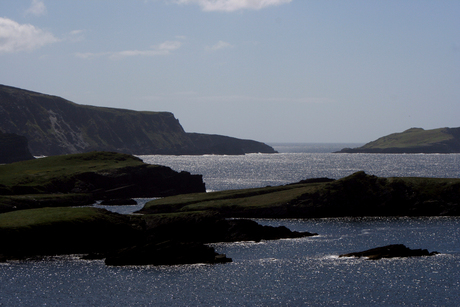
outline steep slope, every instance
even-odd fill
[[[442,128],[429,130],[425,130],[421,128],[412,128],[400,133],[396,133],[385,136],[358,148],[345,148],[340,151],[340,153],[460,153],[460,128]]]
[[[196,136],[187,134],[172,113],[166,112],[144,112],[120,109],[79,105],[61,98],[6,86],[0,84],[0,129],[8,133],[14,133],[28,138],[30,151],[34,155],[55,155],[94,151],[112,151],[133,154],[226,154],[258,152],[275,152],[272,148],[262,143],[254,141],[250,141],[259,151],[246,151],[248,140],[241,140],[233,138],[226,139],[227,144],[219,147],[227,149],[217,152],[209,151],[209,142],[203,146],[201,142],[196,142]],[[221,144],[221,136],[209,136],[210,143]]]
[[[0,131],[0,164],[16,162],[25,160],[29,160],[34,158],[29,151],[27,139],[25,137],[14,134],[6,134]]]

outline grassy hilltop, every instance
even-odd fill
[[[380,138],[374,141],[368,143],[358,148],[346,148],[339,151],[342,153],[460,153],[460,128],[442,128],[429,130],[425,130],[421,128],[412,128],[403,132],[391,134]]]

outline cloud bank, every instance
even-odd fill
[[[221,11],[230,12],[247,9],[258,10],[271,6],[281,5],[282,4],[289,3],[293,0],[176,0],[173,2],[180,4],[196,4],[200,6],[203,11]]]
[[[30,51],[58,41],[58,39],[48,32],[44,31],[29,24],[20,24],[10,19],[0,17],[0,53],[11,53],[23,51]]]
[[[33,0],[31,6],[26,10],[26,14],[29,15],[29,14],[32,15],[38,16],[45,15],[47,11],[46,8],[45,4],[41,1],[37,0]]]

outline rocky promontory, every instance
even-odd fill
[[[161,265],[203,263],[220,263],[231,262],[230,258],[215,252],[214,248],[206,244],[215,242],[254,241],[284,238],[295,238],[316,235],[306,232],[293,232],[284,227],[275,227],[263,226],[248,220],[226,220],[209,213],[195,213],[156,215],[123,215],[96,208],[61,208],[42,208],[16,211],[0,214],[0,237],[3,238],[0,247],[0,261],[67,254],[79,254],[86,259],[105,259],[106,265]]]
[[[28,138],[30,152],[36,156],[47,156],[98,151],[109,151],[139,155],[163,154],[168,155],[236,154],[257,153],[272,153],[276,152],[273,148],[263,143],[251,140],[244,140],[225,136],[194,133],[187,133],[171,112],[152,112],[90,106],[77,104],[56,96],[48,95],[7,86],[0,84],[0,129],[7,133],[14,133]]]
[[[187,212],[206,210],[227,217],[268,218],[312,218],[337,217],[382,216],[460,216],[460,179],[454,178],[378,177],[361,171],[337,180],[322,178],[305,180],[295,184],[241,190],[200,193],[184,196],[179,195],[151,201],[140,211],[144,213]]]
[[[460,127],[458,128],[442,128],[429,130],[425,130],[421,128],[412,128],[400,133],[396,133],[385,136],[357,148],[344,148],[337,153],[460,153]]]
[[[163,166],[146,164],[140,159],[131,155],[109,152],[92,152],[88,153],[55,156],[8,164],[0,165],[0,212],[29,208],[84,205],[93,203],[97,200],[105,200],[137,198],[142,197],[161,197],[188,193],[205,192],[205,186],[201,175],[193,174],[186,172],[177,172],[168,167]]]

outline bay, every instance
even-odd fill
[[[0,264],[0,305],[7,306],[357,306],[457,306],[460,298],[460,217],[383,218],[364,218],[308,219],[277,220],[267,219],[256,220],[262,224],[275,226],[283,225],[293,230],[317,232],[320,236],[296,239],[255,242],[213,243],[217,251],[233,258],[233,263],[214,265],[142,266],[108,267],[100,260],[86,261],[73,256],[65,256],[33,261],[16,261]],[[320,144],[322,153],[307,144],[295,144],[286,150],[287,143],[274,146],[285,146],[284,152],[272,155],[254,154],[242,156],[140,156],[146,162],[171,166],[175,170],[202,174],[208,190],[214,191],[291,183],[304,179],[318,177],[340,178],[361,170],[380,176],[414,176],[460,178],[460,155],[434,155],[334,154],[323,147],[336,148],[341,145]],[[339,254],[362,250],[392,243],[404,244],[411,248],[427,248],[441,253],[433,257],[384,259],[378,261],[350,258],[338,258]]]

